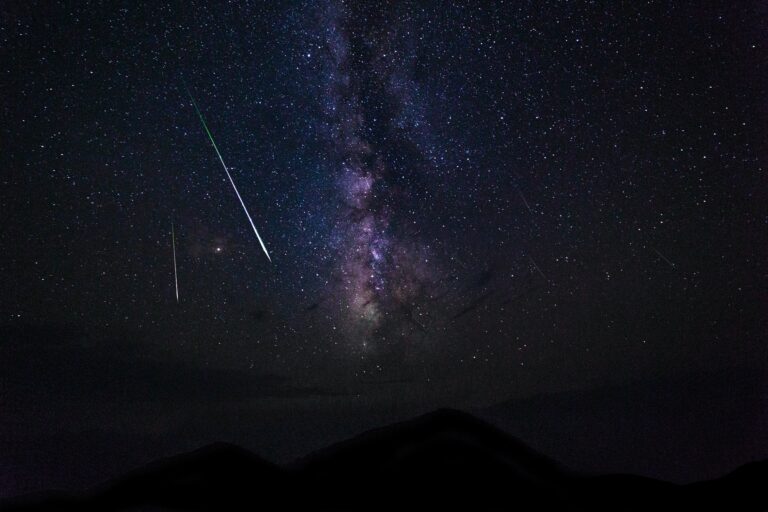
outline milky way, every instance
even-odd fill
[[[752,366],[765,382],[768,280],[768,137],[768,9],[765,0],[686,2],[335,0],[92,2],[50,0],[0,2],[0,171],[0,402],[0,452],[22,461],[23,446],[51,463],[28,471],[29,481],[41,482],[53,465],[71,475],[70,453],[50,458],[37,432],[55,449],[68,445],[102,479],[96,460],[135,460],[128,457],[94,457],[105,446],[147,446],[161,432],[184,449],[215,439],[254,440],[263,449],[297,453],[303,428],[319,443],[323,417],[345,422],[342,438],[363,424],[347,420],[341,410],[404,412],[406,407],[468,406],[716,371],[733,376]],[[189,85],[232,175],[230,182],[190,106],[180,77]],[[234,182],[274,263],[268,261],[233,192]],[[100,447],[89,452],[68,441],[76,431]],[[175,243],[180,301],[171,271]],[[120,437],[129,431],[142,440],[134,445]],[[121,433],[102,442],[94,432]]]
[[[423,173],[427,156],[412,135],[423,132],[413,125],[415,84],[408,76],[409,57],[399,46],[398,25],[386,19],[374,30],[364,34],[357,33],[351,27],[351,14],[342,2],[331,2],[317,13],[321,29],[321,50],[326,58],[324,90],[322,109],[325,116],[325,132],[338,169],[336,182],[343,207],[335,228],[334,239],[340,253],[338,286],[342,295],[341,307],[346,333],[352,344],[364,350],[378,348],[377,344],[390,342],[426,329],[415,315],[435,270],[428,251],[405,229],[400,229],[392,223],[397,205],[408,202],[406,188],[398,186],[396,174]],[[407,155],[407,166],[396,168],[393,164]],[[399,215],[397,221],[403,223],[408,216]]]
[[[725,1],[701,5],[542,3],[347,2],[328,0],[206,5],[171,2],[117,9],[51,2],[41,15],[19,3],[6,18],[14,46],[8,81],[17,101],[8,102],[10,148],[5,203],[8,213],[0,265],[13,290],[3,301],[7,319],[91,324],[121,332],[136,328],[162,355],[209,365],[273,372],[323,383],[365,387],[358,370],[375,366],[377,379],[427,381],[445,396],[454,396],[458,375],[495,389],[544,389],[674,371],[682,364],[714,365],[730,358],[752,360],[761,343],[760,287],[755,276],[765,276],[764,209],[763,29],[757,1],[745,10]],[[189,105],[179,77],[184,76],[208,122],[245,204],[253,209],[275,265],[268,263]],[[181,302],[169,277],[169,223],[175,226]],[[724,341],[741,328],[747,349]],[[105,33],[116,45],[104,47]]]

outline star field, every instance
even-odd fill
[[[516,396],[705,370],[729,369],[765,360],[766,241],[766,9],[760,2],[492,2],[384,2],[319,1],[116,4],[109,2],[9,2],[0,7],[2,114],[1,322],[8,325],[73,326],[91,335],[77,346],[191,368],[252,375],[254,397],[264,389],[260,375],[274,375],[302,389],[318,389],[357,404],[481,404]],[[274,262],[265,258],[183,88],[186,81],[202,112]],[[176,232],[180,302],[175,303],[170,224]],[[290,407],[290,398],[281,397],[274,407]]]

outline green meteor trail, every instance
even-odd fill
[[[220,161],[238,199],[263,250],[267,258],[271,263],[271,258],[263,241],[253,221],[228,169],[216,144],[213,137],[197,104],[189,89],[185,87],[186,91],[189,96],[192,103],[202,125]]]

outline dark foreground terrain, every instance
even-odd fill
[[[406,422],[375,430],[312,454],[287,467],[279,467],[233,445],[212,445],[190,453],[163,459],[79,495],[52,493],[18,498],[2,504],[1,510],[105,511],[110,510],[155,511],[164,510],[609,510],[679,510],[768,511],[768,462],[749,464],[720,479],[686,485],[678,485],[630,475],[589,476],[576,474],[533,451],[513,437],[463,412],[441,410]]]

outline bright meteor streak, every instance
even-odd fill
[[[208,128],[204,118],[196,102],[188,88],[185,87],[202,125],[211,142],[216,153],[239,201],[265,254],[271,263],[271,258],[263,241],[259,234],[254,222],[251,217],[230,173],[217,146],[211,133]]]

